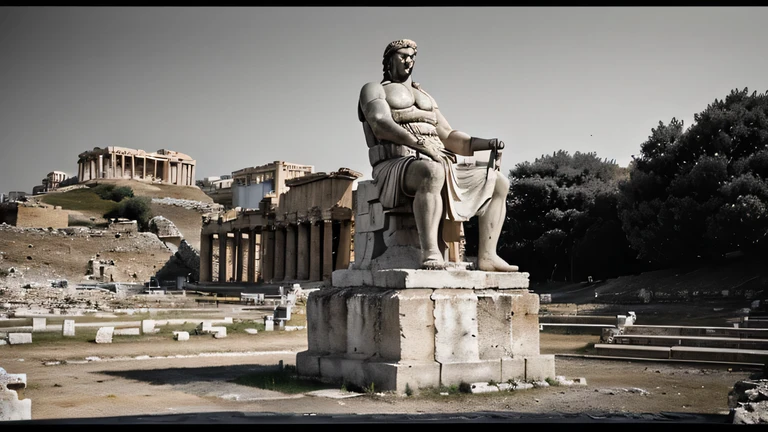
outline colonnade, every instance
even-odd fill
[[[270,282],[287,281],[330,281],[333,270],[348,268],[350,261],[352,220],[326,220],[285,222],[262,226],[234,229],[227,225],[217,225],[218,233],[204,229],[201,235],[200,268],[200,282],[243,282],[252,283],[260,281]],[[218,262],[218,270],[214,275],[214,261]],[[214,250],[218,251],[218,260],[214,260]]]

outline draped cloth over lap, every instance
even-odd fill
[[[488,171],[486,167],[472,164],[456,164],[446,160],[441,162],[445,173],[445,183],[442,190],[443,204],[443,219],[459,222],[467,221],[472,217],[483,211],[489,202],[493,192],[498,171],[492,170]],[[410,196],[404,191],[405,175],[408,165],[418,158],[432,160],[408,147],[386,142],[382,142],[370,149],[379,153],[379,159],[384,159],[374,165],[372,174],[379,196],[379,200],[385,208],[393,208],[406,204]],[[439,147],[444,148],[438,137],[430,134],[427,139],[434,140]],[[412,124],[405,126],[417,126]]]

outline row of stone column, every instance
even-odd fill
[[[126,170],[126,155],[119,155],[121,162],[119,173],[118,172],[117,160],[118,154],[110,154],[111,163],[107,163],[103,155],[98,155],[98,160],[94,159],[83,160],[78,163],[78,180],[83,181],[101,178],[124,178]],[[163,166],[162,175],[164,182],[180,185],[194,185],[195,165],[182,162],[172,162],[169,160],[162,160],[140,156],[143,160],[141,178],[146,178],[147,174],[147,164],[149,160],[154,161],[152,175],[153,177],[157,177],[158,162],[162,162]],[[136,155],[127,155],[130,159],[130,179],[138,177],[136,171]],[[175,178],[171,180],[171,166],[173,163],[176,169]]]
[[[253,230],[248,236],[248,258],[243,261],[242,232],[218,234],[219,259],[218,282],[255,282],[260,279],[264,281],[330,281],[333,270],[348,268],[350,261],[351,237],[351,221],[335,222],[338,226],[338,243],[334,249],[334,221],[329,220],[314,222],[292,223],[263,230],[257,234]],[[212,282],[213,236],[203,234],[201,238],[200,267],[200,280],[204,282]],[[243,278],[244,266],[247,270],[247,278]],[[336,256],[334,267],[334,252]]]

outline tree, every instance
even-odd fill
[[[507,202],[507,216],[499,243],[500,255],[531,273],[532,279],[582,280],[591,275],[596,278],[617,276],[622,273],[630,256],[629,246],[621,230],[616,208],[619,180],[626,176],[626,168],[621,168],[613,161],[598,158],[596,154],[577,152],[573,155],[561,150],[549,155],[544,155],[534,161],[519,163],[510,173],[511,186]]]
[[[640,258],[665,266],[680,265],[703,259],[715,259],[733,250],[758,253],[768,253],[768,183],[768,94],[749,93],[745,90],[734,90],[723,100],[716,99],[703,111],[694,115],[694,126],[683,132],[683,123],[674,119],[666,126],[661,121],[641,147],[639,157],[635,157],[629,180],[620,186],[621,194],[619,211],[624,231]]]

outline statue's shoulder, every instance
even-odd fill
[[[362,88],[360,94],[360,101],[364,103],[373,100],[386,98],[386,94],[384,90],[384,83],[374,82],[367,82]]]

